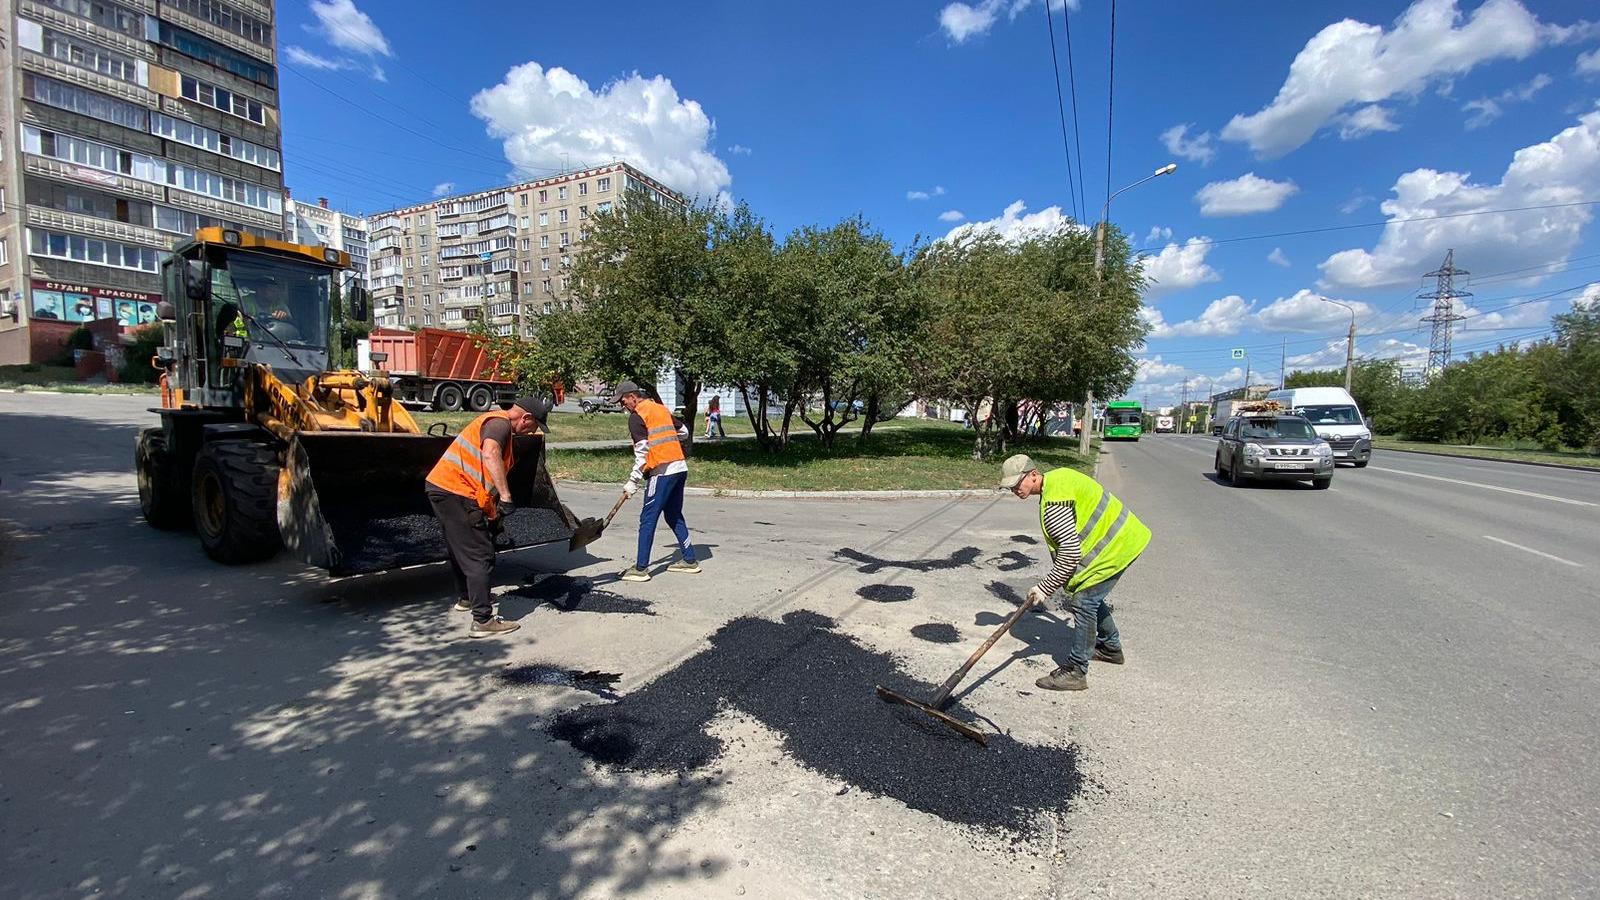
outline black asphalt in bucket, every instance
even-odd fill
[[[725,705],[753,717],[782,735],[784,752],[801,765],[872,794],[886,796],[950,822],[1015,836],[1036,836],[1043,814],[1064,809],[1081,789],[1076,747],[1028,746],[1004,734],[993,734],[983,748],[920,712],[880,701],[871,687],[876,683],[910,696],[929,696],[935,687],[901,674],[892,656],[867,649],[833,628],[831,619],[801,610],[777,622],[754,618],[736,618],[710,637],[710,646],[664,676],[610,704],[586,706],[557,715],[550,724],[551,734],[601,763],[639,771],[685,773],[711,766],[726,747],[704,729]],[[968,721],[982,721],[957,703],[947,711]]]
[[[447,553],[442,527],[431,511],[401,512],[384,516],[354,504],[329,507],[324,513],[342,557],[340,572],[371,572],[444,559]],[[504,522],[504,531],[495,539],[498,547],[524,547],[568,539],[569,531],[557,510],[544,508],[520,508]]]

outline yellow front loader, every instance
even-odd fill
[[[453,438],[424,432],[394,395],[386,374],[332,369],[339,294],[346,294],[355,319],[366,318],[366,292],[358,287],[339,292],[338,277],[350,262],[342,251],[290,244],[232,230],[210,227],[175,249],[163,266],[163,343],[154,362],[162,371],[161,425],[140,432],[135,461],[142,512],[151,525],[167,530],[193,526],[207,555],[226,564],[266,560],[284,547],[304,561],[339,576],[444,560],[444,540],[423,493],[426,475]],[[558,499],[546,466],[542,437],[518,436],[509,480],[517,510],[504,525],[501,550],[567,540],[578,521]]]

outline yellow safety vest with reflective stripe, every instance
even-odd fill
[[[1150,542],[1151,532],[1123,503],[1092,478],[1070,469],[1061,468],[1045,473],[1040,505],[1040,524],[1053,555],[1057,548],[1055,541],[1044,528],[1044,512],[1047,504],[1071,501],[1079,531],[1081,554],[1079,566],[1065,589],[1070,593],[1075,593],[1111,578],[1129,566]]]
[[[496,512],[488,491],[492,483],[482,456],[482,426],[492,419],[509,419],[509,413],[501,411],[483,413],[460,432],[430,472],[426,480],[430,484],[448,492],[471,499],[492,518]],[[503,462],[508,473],[513,465],[513,440],[507,440],[502,450]]]
[[[662,404],[648,400],[641,400],[633,411],[641,417],[646,429],[647,453],[644,470],[647,475],[666,463],[686,459],[681,445],[677,426],[670,411]]]

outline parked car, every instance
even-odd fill
[[[1301,416],[1281,413],[1252,414],[1246,413],[1227,421],[1216,448],[1215,469],[1219,479],[1225,476],[1234,487],[1243,487],[1253,480],[1309,480],[1318,490],[1330,487],[1335,467],[1333,451],[1327,442],[1319,438],[1310,422]]]
[[[622,412],[623,408],[620,403],[613,402],[606,396],[593,396],[582,398],[578,401],[581,411],[586,414],[617,412]]]
[[[1369,424],[1351,395],[1341,387],[1313,387],[1280,390],[1269,393],[1266,399],[1278,402],[1288,411],[1306,418],[1321,438],[1329,443],[1336,461],[1353,463],[1358,469],[1368,466],[1372,451],[1372,433]]]

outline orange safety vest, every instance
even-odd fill
[[[509,419],[509,412],[493,411],[479,416],[459,432],[426,479],[428,483],[453,494],[471,499],[492,518],[496,513],[489,492],[492,482],[483,459],[481,431],[484,424],[492,419]],[[509,472],[513,465],[513,440],[507,440],[502,450],[504,467]]]
[[[641,400],[635,408],[635,414],[640,416],[646,427],[648,448],[644,468],[647,475],[659,467],[668,463],[686,459],[679,440],[678,429],[669,410],[662,404],[648,400]]]

